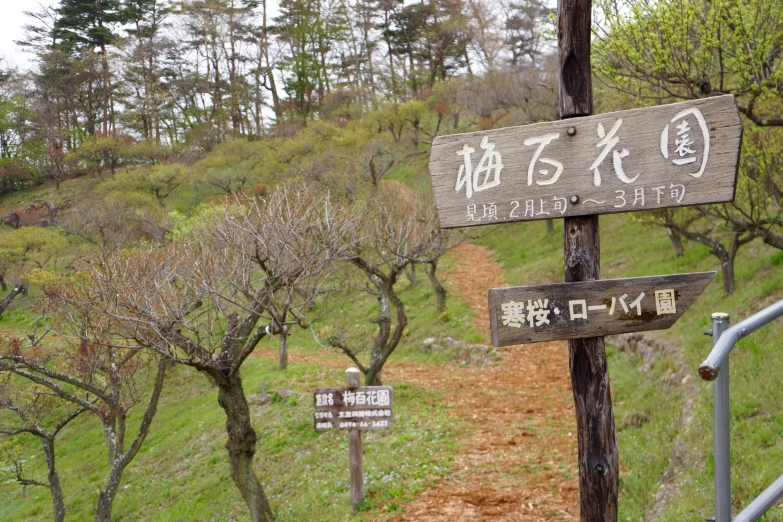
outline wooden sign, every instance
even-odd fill
[[[500,346],[554,340],[584,338],[631,332],[665,329],[673,325],[703,291],[717,272],[697,273],[542,285],[493,289],[489,290],[490,323],[493,345]]]
[[[742,125],[735,98],[730,94],[701,100],[509,128],[437,137],[433,142],[430,166],[435,201],[443,229],[584,215],[634,211],[732,201],[734,197],[742,130]]]
[[[349,430],[353,429],[362,430],[370,430],[390,428],[393,424],[393,392],[391,386],[372,386],[349,389],[339,388],[316,389],[314,393],[314,403],[315,407],[314,418],[316,431],[327,431],[333,429]]]

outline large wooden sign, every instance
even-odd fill
[[[315,407],[314,418],[316,431],[327,431],[332,429],[351,430],[370,430],[390,428],[393,424],[393,392],[391,386],[372,386],[349,389],[339,388],[316,389],[314,393],[314,403]]]
[[[493,289],[489,289],[489,305],[492,340],[495,347],[552,340],[584,338],[631,332],[665,329],[673,325],[703,291],[717,272],[697,273],[542,285]]]
[[[734,197],[742,128],[734,96],[726,95],[694,101],[510,128],[437,137],[433,142],[430,165],[435,201],[443,229],[583,215],[634,211],[731,201]]]

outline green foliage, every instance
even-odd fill
[[[164,205],[164,200],[188,180],[189,170],[182,164],[172,163],[174,164],[159,164],[149,167],[143,167],[124,171],[116,174],[109,180],[99,185],[97,192],[115,200],[143,202],[150,197],[160,205]]]
[[[88,140],[80,144],[78,148],[68,153],[66,160],[94,174],[101,174],[102,170],[106,168],[110,169],[113,175],[116,168],[126,156],[127,148],[126,140],[115,136],[109,137],[96,137]]]
[[[275,161],[276,153],[271,143],[263,141],[250,141],[243,139],[233,139],[219,145],[206,157],[194,165],[192,179],[193,187],[198,195],[202,197],[215,194],[222,194],[229,195],[263,182]]]
[[[715,90],[723,93],[732,92],[765,102],[781,95],[778,87],[783,79],[783,64],[776,58],[783,35],[783,4],[769,0],[751,0],[744,2],[721,0],[706,3],[695,0],[649,2],[642,0],[626,0],[620,3],[608,1],[598,2],[603,19],[598,23],[604,30],[603,37],[596,46],[595,70],[613,85],[636,96],[640,103],[665,97],[701,98]]]
[[[58,232],[52,229],[31,226],[10,230],[0,233],[0,269],[3,273],[7,273],[13,269],[17,271],[23,271],[28,267],[34,266],[41,267],[55,260],[57,255],[63,252],[68,244],[66,239]]]

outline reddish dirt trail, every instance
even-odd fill
[[[391,381],[403,381],[441,390],[445,400],[469,427],[461,442],[461,453],[455,457],[453,476],[421,494],[418,498],[405,506],[403,513],[392,518],[392,522],[409,522],[570,521],[578,519],[578,494],[575,425],[568,365],[567,344],[558,342],[508,347],[501,361],[482,367],[459,368],[455,365],[425,365],[403,362],[390,365],[384,372]],[[457,266],[447,277],[450,284],[476,311],[478,326],[488,337],[487,288],[505,286],[502,275],[488,251],[478,245],[463,245],[456,250]]]

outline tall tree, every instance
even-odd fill
[[[125,5],[128,22],[131,26],[127,31],[131,40],[130,50],[127,61],[128,65],[124,72],[124,79],[135,95],[135,100],[129,107],[139,120],[142,137],[148,140],[154,140],[157,144],[161,144],[161,120],[160,111],[166,91],[160,80],[163,74],[161,59],[162,50],[168,43],[168,39],[162,34],[166,23],[166,18],[170,15],[172,7],[168,0],[126,0]]]
[[[321,5],[319,0],[282,0],[280,4],[280,13],[275,20],[277,34],[283,49],[283,59],[281,63],[285,89],[290,101],[292,112],[297,118],[306,119],[316,110],[326,91],[328,84],[328,72],[325,66],[325,54],[329,52],[329,46],[326,20],[321,15]]]
[[[55,25],[55,36],[63,47],[69,50],[81,49],[90,52],[97,48],[100,52],[101,69],[100,74],[100,90],[103,134],[107,135],[114,122],[110,120],[110,102],[112,94],[111,75],[109,64],[108,47],[115,43],[118,37],[117,30],[119,25],[128,21],[128,13],[120,0],[61,0],[58,12],[60,16]],[[87,129],[90,134],[95,132],[92,109],[93,72],[91,68],[89,82],[90,111]]]

